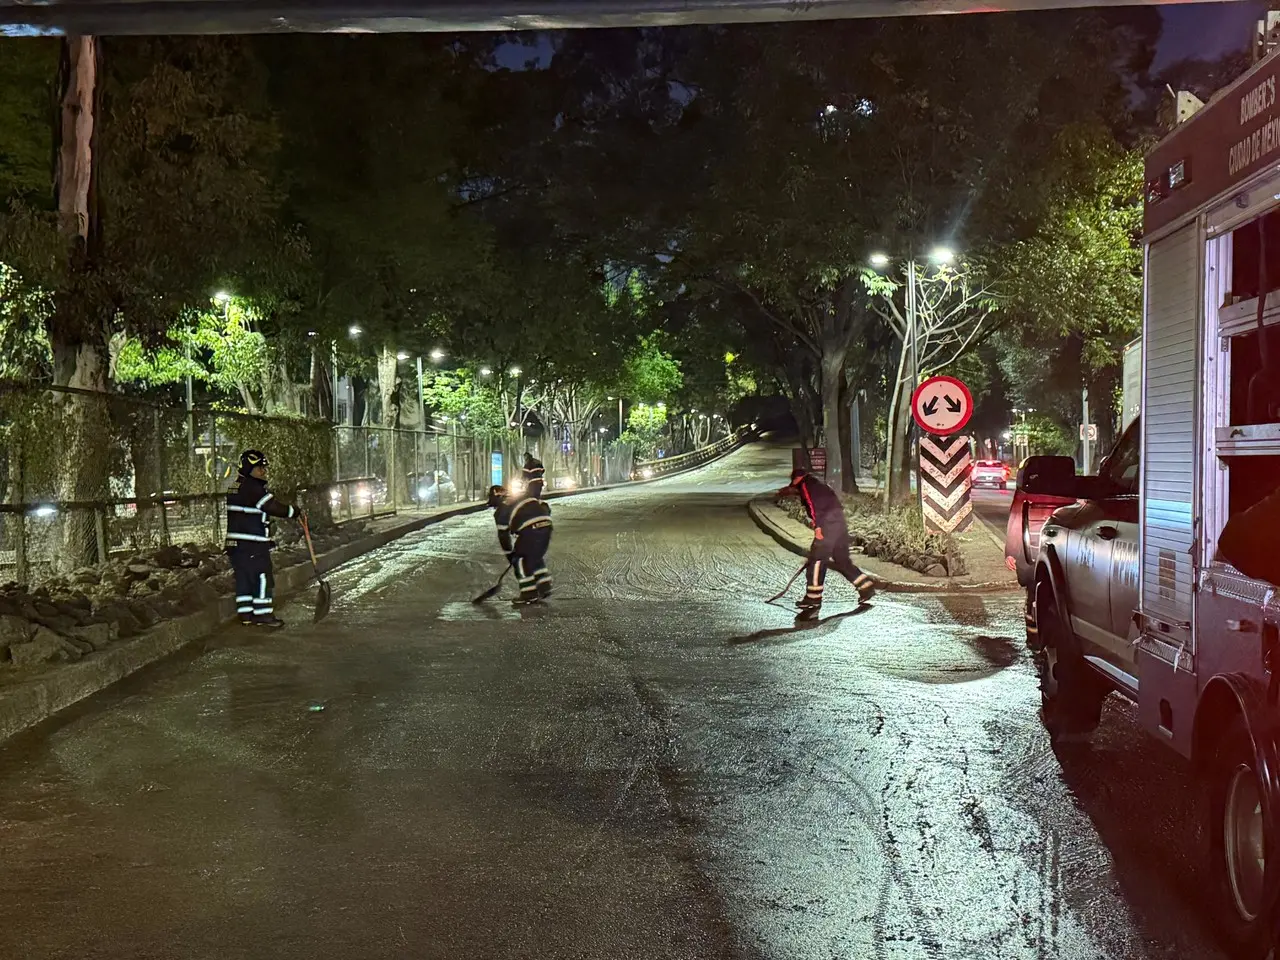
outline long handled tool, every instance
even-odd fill
[[[508,564],[504,569],[497,582],[491,587],[473,599],[473,604],[479,604],[488,600],[498,593],[507,574],[512,567]]]
[[[313,622],[317,622],[324,618],[330,610],[331,594],[330,584],[321,577],[307,519],[305,513],[301,518],[302,526],[314,572],[319,585],[313,617]]]
[[[767,600],[766,603],[772,604],[788,593],[796,580],[805,570],[808,564],[807,559],[790,579],[785,587],[777,594]]]

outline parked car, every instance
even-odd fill
[[[978,460],[974,465],[971,477],[973,487],[986,486],[1005,490],[1011,471],[1007,465],[997,460]]]

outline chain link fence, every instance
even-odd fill
[[[316,419],[259,416],[224,410],[163,405],[122,395],[63,389],[0,389],[0,578],[27,583],[58,573],[171,544],[221,545],[225,532],[225,492],[237,474],[240,452],[251,447],[265,451],[271,460],[271,489],[297,499],[316,523],[339,522],[403,511],[415,512],[484,500],[489,486],[518,478],[524,452],[529,449],[544,461],[548,491],[622,482],[667,473],[718,455],[733,436],[693,453],[640,464],[629,446],[592,438],[582,445],[523,439],[515,433],[489,438],[448,430],[408,430],[374,426],[343,426]]]

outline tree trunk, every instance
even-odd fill
[[[898,428],[900,409],[903,405],[903,382],[908,352],[907,342],[904,340],[900,342],[900,350],[897,371],[890,394],[889,412],[886,421],[886,440],[884,501],[887,505],[900,497],[898,486],[902,481],[901,475],[895,470],[899,459],[899,449],[902,443],[901,434]]]
[[[841,383],[843,379],[844,351],[824,350],[821,365],[821,384],[823,431],[823,440],[827,456],[827,482],[835,491],[843,490],[843,446],[841,431]]]
[[[839,379],[839,434],[841,441],[842,467],[844,480],[843,490],[847,493],[858,493],[856,464],[852,460],[852,426],[851,405],[854,391],[848,385],[842,374]]]
[[[893,503],[907,503],[911,498],[911,460],[912,450],[910,441],[911,421],[909,406],[909,383],[905,382],[899,386],[902,394],[897,405],[895,431],[895,451],[891,473],[894,483]]]
[[[105,394],[110,360],[104,318],[110,314],[92,273],[100,237],[97,209],[96,160],[98,83],[98,45],[93,37],[68,37],[63,41],[55,191],[61,230],[69,240],[70,268],[65,288],[57,294],[48,332],[52,349],[54,385]],[[57,496],[60,502],[105,499],[107,492],[108,458],[112,433],[106,398],[67,393],[58,395],[62,430]],[[60,517],[61,539],[54,565],[63,572],[97,561],[97,545],[93,510],[63,510]]]

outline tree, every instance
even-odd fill
[[[277,142],[261,96],[261,76],[243,39],[116,39],[67,38],[50,64],[61,78],[58,122],[44,137],[46,156],[56,147],[59,169],[50,190],[38,192],[25,177],[24,204],[10,207],[0,223],[0,257],[28,284],[49,291],[54,305],[46,320],[53,383],[102,393],[108,386],[108,339],[125,322],[143,339],[159,335],[186,306],[206,300],[217,278],[238,271],[251,272],[257,252],[273,246],[275,205],[267,171]],[[68,500],[94,499],[106,494],[105,405],[83,395],[64,395],[61,422],[67,431],[60,496]],[[61,561],[73,567],[94,556],[92,528],[77,517],[64,520]]]
[[[1123,347],[1141,330],[1141,282],[1142,160],[1139,152],[1122,148],[1106,131],[1093,127],[1071,127],[1060,132],[1055,145],[1057,178],[1052,191],[1054,198],[1035,237],[1009,245],[999,256],[1005,312],[1022,332],[1022,342],[1041,356],[1056,356],[1079,373],[1071,393],[1087,386],[1095,409],[1111,413]],[[1023,384],[1044,374],[1041,362],[1007,368],[1014,384]],[[1100,448],[1108,447],[1113,435],[1113,416],[1098,415]],[[1043,394],[1034,405],[1044,409],[1056,404]],[[1022,394],[1031,402],[1035,391],[1022,388]]]
[[[885,492],[885,502],[904,498],[909,491],[906,459],[910,396],[918,381],[913,374],[921,378],[943,372],[973,349],[996,305],[995,296],[970,263],[964,262],[955,267],[943,263],[934,269],[903,268],[905,280],[901,283],[868,270],[862,276],[868,290],[874,294],[874,309],[883,318],[899,342],[888,417],[888,471]],[[912,326],[909,299],[914,301],[914,322]]]

